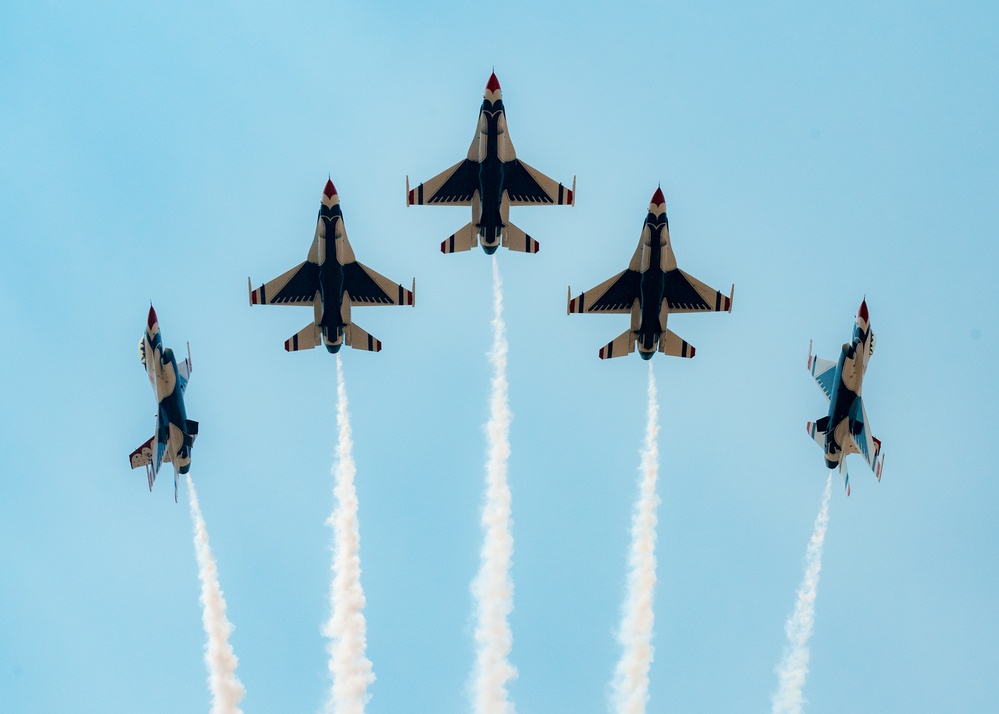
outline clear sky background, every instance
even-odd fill
[[[328,615],[336,363],[324,350],[287,355],[281,344],[311,319],[308,309],[248,307],[245,279],[269,280],[306,258],[326,176],[337,185],[357,258],[402,284],[417,276],[416,308],[358,308],[354,320],[385,343],[382,353],[343,353],[354,430],[369,654],[375,670],[369,713],[465,712],[473,649],[469,584],[478,564],[489,370],[490,266],[482,251],[443,257],[438,243],[470,219],[466,208],[404,207],[404,179],[425,180],[465,156],[488,73],[496,67],[518,156],[559,181],[579,180],[576,208],[513,208],[511,219],[542,243],[537,256],[500,252],[509,333],[515,595],[512,699],[523,714],[606,712],[643,425],[647,365],[637,357],[601,362],[596,350],[626,328],[624,316],[565,315],[566,284],[585,290],[624,268],[634,251],[650,196],[661,181],[679,266],[721,291],[736,283],[733,314],[673,317],[669,327],[698,348],[695,360],[654,358],[662,414],[658,590],[650,712],[767,711],[826,471],[804,423],[825,413],[825,401],[804,367],[810,338],[817,354],[834,360],[865,294],[878,344],[864,384],[868,414],[887,455],[881,484],[852,456],[852,497],[834,490],[805,696],[809,713],[985,711],[996,705],[999,641],[999,483],[995,468],[999,155],[999,10],[991,3],[660,3],[589,6],[569,2],[445,3],[7,2],[0,11],[0,385],[0,709],[6,712],[202,712],[209,703],[187,489],[174,505],[167,470],[151,495],[126,456],[150,436],[154,403],[135,348],[152,300],[167,344],[194,354],[187,413],[202,424],[192,465],[228,605],[247,712],[316,712],[329,687],[321,625]]]

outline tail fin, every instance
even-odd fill
[[[539,251],[539,243],[514,224],[508,222],[503,231],[502,246],[517,252],[524,252],[533,254]]]
[[[382,349],[382,345],[381,341],[373,337],[355,324],[351,323],[345,327],[345,343],[352,348],[367,351],[378,352]]]
[[[317,347],[321,342],[321,331],[314,322],[310,324],[284,342],[284,349],[289,352],[310,349]]]
[[[472,223],[469,223],[441,243],[441,252],[445,254],[468,251],[478,246],[478,232]]]
[[[685,358],[693,358],[695,355],[695,348],[684,340],[668,329],[660,335],[659,344],[659,351],[667,355]]]
[[[600,348],[599,353],[600,359],[607,359],[624,356],[634,352],[636,338],[634,333],[630,328],[604,347]]]

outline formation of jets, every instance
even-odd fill
[[[471,206],[472,221],[440,243],[443,254],[468,251],[478,246],[491,255],[501,246],[517,252],[537,253],[540,244],[508,219],[511,205],[575,205],[575,176],[570,189],[518,159],[510,138],[500,84],[494,72],[487,82],[474,137],[465,159],[412,189],[406,178],[406,205]],[[313,318],[308,325],[283,343],[287,352],[323,347],[336,354],[344,344],[363,351],[379,352],[383,344],[353,322],[350,308],[367,305],[415,305],[415,278],[410,290],[358,262],[345,230],[339,196],[330,178],[324,188],[313,240],[305,261],[254,290],[248,278],[249,304],[312,306]],[[638,245],[626,270],[573,298],[570,288],[566,313],[628,313],[630,327],[597,352],[602,360],[638,352],[644,360],[657,353],[692,359],[696,349],[666,327],[670,313],[731,312],[735,285],[726,296],[678,268],[670,238],[664,193],[657,187],[649,206]],[[881,442],[871,434],[861,396],[862,380],[875,343],[865,301],[858,312],[852,344],[845,344],[838,363],[809,356],[808,367],[830,402],[828,415],[807,426],[809,433],[823,449],[828,468],[839,468],[849,495],[845,456],[850,453],[862,453],[880,481],[882,465]],[[183,396],[192,370],[190,356],[178,363],[170,349],[163,346],[156,314],[151,305],[139,352],[159,403],[155,434],[129,456],[133,468],[145,465],[150,489],[163,462],[173,463],[175,500],[178,476],[189,472],[198,423],[187,419]]]

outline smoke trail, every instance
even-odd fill
[[[803,703],[802,692],[808,670],[809,654],[808,643],[813,630],[815,602],[821,567],[822,550],[829,517],[829,504],[833,471],[829,472],[820,510],[815,522],[814,531],[808,546],[805,559],[806,564],[804,578],[797,592],[797,600],[794,611],[787,621],[785,628],[788,640],[782,660],[776,670],[779,680],[779,688],[772,700],[772,714],[800,714]]]
[[[510,453],[509,429],[512,416],[508,408],[506,371],[508,347],[502,313],[502,285],[497,262],[494,256],[492,262],[494,317],[492,321],[494,339],[490,357],[493,369],[490,417],[486,426],[488,448],[486,493],[481,520],[484,535],[479,572],[471,586],[476,602],[476,621],[475,636],[477,649],[473,683],[474,711],[478,714],[512,714],[514,707],[507,694],[506,684],[517,676],[516,670],[507,659],[512,646],[512,636],[508,621],[513,601],[513,584],[509,574],[512,557],[513,543],[511,527],[511,497],[507,481],[507,464]]]
[[[239,706],[245,693],[245,688],[236,676],[237,659],[228,641],[233,628],[226,616],[226,604],[218,579],[217,569],[210,546],[207,530],[199,505],[193,481],[188,473],[187,484],[190,496],[190,510],[194,524],[194,542],[201,586],[200,600],[203,607],[203,626],[207,636],[204,658],[209,671],[209,683],[212,696],[211,714],[241,714]]]
[[[658,405],[656,384],[651,362],[649,368],[647,420],[644,444],[641,451],[640,472],[640,490],[633,514],[626,592],[618,638],[623,650],[615,671],[613,682],[613,703],[618,714],[643,714],[648,701],[649,669],[655,652],[651,642],[654,622],[654,591],[656,583],[656,559],[655,554],[657,519],[656,510],[660,502],[656,489],[658,474]]]
[[[332,679],[330,696],[326,704],[328,714],[362,714],[369,698],[366,689],[375,679],[371,663],[366,657],[366,624],[363,612],[365,598],[360,581],[359,529],[357,512],[358,504],[354,483],[356,470],[353,458],[348,406],[342,363],[337,355],[338,432],[337,461],[333,469],[336,504],[327,522],[333,529],[333,551],[331,593],[331,614],[322,631],[328,639],[329,669]]]

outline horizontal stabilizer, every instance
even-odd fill
[[[684,340],[668,329],[660,336],[659,345],[659,349],[663,354],[685,358],[693,358],[695,354],[695,348]]]
[[[503,239],[502,246],[517,252],[536,253],[539,251],[539,243],[528,235],[518,227],[511,223],[507,223],[503,231]]]
[[[825,449],[825,432],[817,427],[816,423],[809,421],[806,425],[806,429],[809,434],[821,448]]]
[[[382,345],[381,341],[373,337],[354,323],[347,325],[344,332],[345,336],[345,343],[351,348],[367,351],[378,352],[382,349]]]
[[[478,233],[472,223],[469,223],[441,243],[441,252],[445,254],[468,251],[478,246]]]
[[[629,329],[620,335],[611,342],[599,350],[599,355],[600,359],[607,359],[624,356],[634,351],[636,338],[634,333]]]
[[[188,419],[186,423],[187,427],[187,433],[190,434],[192,445],[198,434],[199,428],[199,423],[196,421]]]
[[[158,464],[155,470],[153,467],[154,447],[155,436],[151,437],[130,454],[130,464],[133,469],[137,468],[141,466],[145,466],[149,488],[151,490],[156,477],[159,466]],[[172,462],[170,450],[163,448],[163,462]]]
[[[313,323],[311,323],[289,339],[284,342],[284,349],[289,352],[312,349],[318,346],[321,342],[321,330]]]

